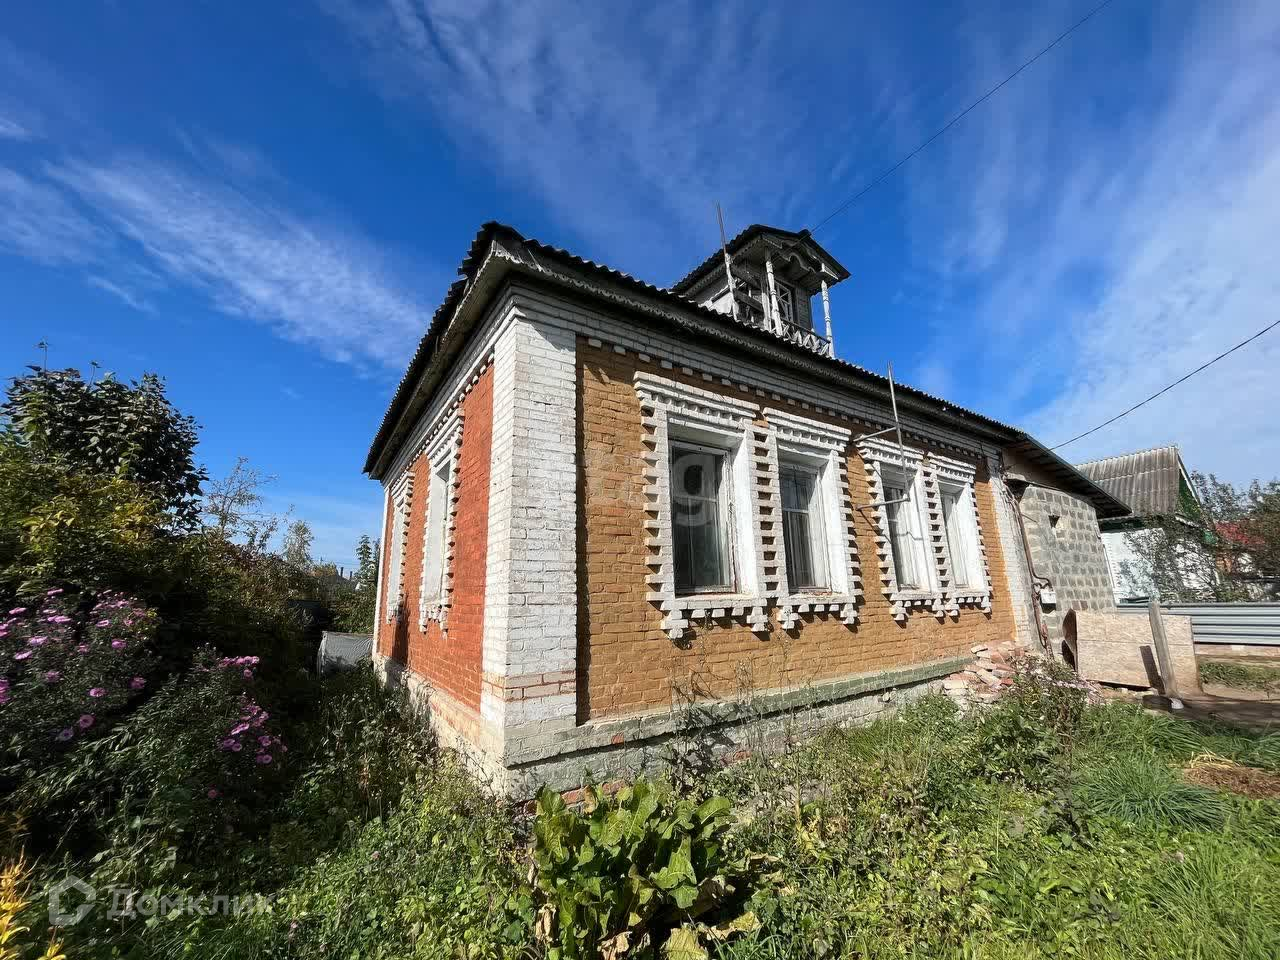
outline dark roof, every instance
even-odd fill
[[[432,368],[431,362],[452,317],[477,278],[492,240],[502,239],[529,254],[529,263],[553,260],[662,301],[684,312],[736,328],[738,340],[754,338],[763,346],[790,347],[787,342],[741,318],[735,318],[624,273],[521,234],[512,227],[492,221],[481,226],[458,269],[462,276],[450,286],[445,299],[435,313],[399,384],[372,443],[365,463],[364,472],[375,475],[383,453],[407,411],[426,402],[422,397],[415,400],[416,385]],[[1121,516],[1129,512],[1123,505],[1023,431],[904,384],[895,382],[900,406],[913,406],[953,425],[984,431],[1020,448],[1067,485],[1091,499],[1101,516]],[[836,375],[857,381],[857,386],[888,399],[888,377],[835,357],[827,357],[793,346],[798,355],[827,366]],[[734,239],[738,242],[754,226]],[[525,265],[530,273],[538,273],[534,267]]]
[[[1171,445],[1075,465],[1076,469],[1118,499],[1127,504],[1135,517],[1173,516],[1181,511],[1181,479],[1185,472],[1177,445]]]
[[[850,272],[815,240],[807,229],[797,233],[779,228],[761,224],[752,224],[740,232],[727,242],[726,247],[731,256],[763,234],[771,234],[797,245],[802,242],[806,242],[817,250],[822,257],[837,271],[840,280],[848,279]],[[718,248],[700,264],[670,287],[675,293],[684,293],[703,277],[708,270],[719,268],[722,263],[723,251]]]

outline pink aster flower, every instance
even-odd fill
[[[57,740],[61,742],[65,742],[69,740],[74,736],[74,732],[72,728],[68,727],[61,730],[57,735]]]
[[[28,645],[35,647],[43,646],[48,638],[42,636],[36,636],[28,639]]]
[[[104,619],[95,623],[95,626],[101,628],[110,627],[110,620]]]
[[[116,639],[111,642],[112,649],[117,650],[123,650],[127,644],[124,640]]]
[[[86,715],[81,715],[76,724],[83,730],[87,730],[94,724],[95,720],[94,715],[84,714]]]
[[[14,654],[14,659],[21,661],[30,657],[33,652],[29,649],[24,649]]]
[[[17,607],[9,610],[9,615],[19,615],[25,613],[28,609],[24,607]]]
[[[146,681],[143,677],[135,676],[130,682],[130,688],[133,690],[139,690],[146,686]]]
[[[88,653],[90,648],[88,644],[79,644],[75,649],[76,652],[81,654]]]
[[[233,741],[230,749],[234,752],[240,752],[243,748],[241,743],[237,741]]]
[[[210,787],[207,792],[207,797],[210,799],[217,799],[220,795],[219,791],[215,788]]]
[[[95,687],[88,690],[88,695],[93,698],[100,698],[105,696],[106,692],[105,688],[99,687]]]
[[[61,679],[61,673],[56,670],[50,670],[45,673],[44,678],[46,682],[56,682]]]
[[[237,736],[242,733],[243,733],[249,729],[249,724],[245,723],[240,723],[233,728],[230,732],[232,736]]]
[[[269,754],[261,753],[255,757],[255,761],[259,764],[265,765],[272,763],[272,758]]]

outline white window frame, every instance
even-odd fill
[[[763,481],[757,462],[765,438],[754,422],[760,410],[758,405],[638,370],[633,380],[642,407],[642,422],[646,433],[645,478],[647,546],[650,550],[647,598],[663,612],[662,628],[673,641],[682,638],[687,628],[699,622],[728,618],[745,621],[755,632],[768,632],[768,600],[777,593],[775,565],[764,563],[760,543],[759,499]],[[706,446],[726,455],[731,563],[734,579],[733,590],[723,592],[677,593],[675,582],[670,475],[672,443]]]
[[[715,586],[682,588],[677,575],[679,563],[673,553],[673,575],[676,579],[676,588],[679,595],[691,596],[702,594],[735,593],[737,582],[734,529],[736,516],[734,490],[734,449],[682,437],[684,432],[678,426],[674,437],[669,426],[668,464],[669,481],[674,487],[679,485],[674,468],[678,460],[677,449],[708,454],[722,458],[722,473],[718,483],[719,497],[716,506],[722,543],[718,545],[722,553],[726,582]],[[675,539],[674,514],[673,508],[673,550]]]
[[[992,591],[981,520],[977,507],[976,465],[940,455],[932,455],[928,461],[937,485],[938,497],[937,515],[942,536],[943,592],[949,613],[957,614],[961,605],[977,606],[985,612],[990,612]],[[970,537],[972,565],[965,579],[974,579],[973,583],[959,583],[942,506],[942,496],[948,490],[962,493],[957,507],[963,512],[959,520],[966,525]]]
[[[414,476],[412,471],[408,471],[391,489],[392,523],[389,542],[387,597],[386,610],[386,622],[395,622],[403,616],[405,554],[409,532]]]
[[[827,522],[822,462],[814,463],[793,456],[779,458],[779,477],[784,555],[787,566],[789,593],[809,592],[827,592],[831,590],[833,578],[831,574],[826,531]],[[804,504],[788,507],[786,494],[788,473],[805,477],[808,491]],[[792,544],[788,519],[788,513],[804,515],[808,542],[802,545]],[[806,584],[796,584],[796,559],[803,552],[812,571],[812,581]]]
[[[857,622],[862,586],[858,564],[853,507],[848,478],[848,449],[852,434],[848,429],[799,415],[789,410],[769,407],[763,412],[769,428],[768,447],[769,474],[774,480],[770,499],[772,515],[776,520],[775,551],[778,563],[780,586],[780,622],[785,630],[799,627],[801,613],[837,613],[844,623],[851,626]],[[829,587],[825,590],[791,591],[786,566],[785,533],[782,517],[781,467],[789,462],[817,472],[822,514],[821,534]]]
[[[901,450],[897,444],[875,438],[862,440],[859,444],[873,503],[880,571],[884,594],[892,605],[894,619],[904,621],[912,608],[927,608],[940,618],[944,617],[945,608],[938,567],[938,554],[941,547],[941,536],[933,517],[936,512],[924,452],[910,447]],[[927,583],[909,587],[898,584],[887,504],[886,481],[900,478],[911,487],[910,522],[923,547],[919,557]]]
[[[783,323],[793,326],[798,326],[797,314],[798,316],[795,288],[790,284],[780,280],[775,277],[774,284],[777,299],[779,318]]]
[[[458,500],[459,474],[458,463],[462,439],[463,418],[460,410],[454,410],[429,435],[423,451],[429,470],[422,550],[421,576],[419,588],[419,627],[425,631],[428,622],[437,622],[443,631],[447,631],[447,620],[452,601],[454,545]]]

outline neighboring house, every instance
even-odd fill
[[[836,357],[829,331],[830,289],[850,274],[808,235],[754,225],[729,242],[733,284],[720,251],[670,289],[661,289],[492,223],[482,226],[400,383],[369,452],[366,470],[385,490],[384,544],[374,658],[379,670],[430,696],[431,720],[447,743],[461,748],[502,791],[526,795],[543,780],[562,788],[630,773],[657,758],[690,716],[678,705],[702,700],[701,722],[716,725],[706,741],[720,754],[777,742],[791,721],[813,724],[861,719],[940,686],[983,648],[1016,642],[1037,647],[1039,627],[1056,648],[1066,612],[1112,606],[1096,517],[1120,516],[1126,507],[1025,433],[903,385],[896,389],[904,451],[899,451],[887,379]],[[953,353],[958,366],[979,343]]]
[[[1134,548],[1134,541],[1161,536],[1162,524],[1169,521],[1191,523],[1201,504],[1176,444],[1076,465],[1079,471],[1130,508],[1130,516],[1102,519],[1100,523],[1114,596],[1118,603],[1145,600],[1156,593],[1147,565]],[[1211,564],[1192,557],[1185,565],[1179,564],[1179,575],[1186,590],[1212,591],[1213,584],[1206,580],[1206,570]]]

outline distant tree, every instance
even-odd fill
[[[1280,480],[1263,484],[1255,480],[1243,491],[1211,474],[1192,473],[1191,480],[1196,495],[1186,495],[1178,516],[1161,518],[1156,526],[1129,533],[1127,540],[1138,560],[1120,564],[1121,575],[1135,588],[1145,586],[1167,602],[1229,601],[1256,598],[1259,577],[1280,575]]]
[[[342,630],[364,633],[372,632],[376,599],[376,587],[378,574],[377,543],[364,534],[359,540],[356,552],[358,564],[354,578],[354,589],[335,601],[335,627]]]
[[[373,544],[368,534],[361,536],[358,542],[356,554],[357,562],[357,580],[361,579],[371,568],[376,571]]]
[[[202,510],[207,527],[223,537],[243,543],[252,550],[263,551],[280,526],[280,518],[264,510],[262,488],[277,479],[249,465],[248,458],[240,457],[226,477],[207,482]]]
[[[283,538],[281,555],[285,561],[298,570],[310,572],[313,564],[311,551],[315,536],[306,521],[299,519],[289,524]]]

